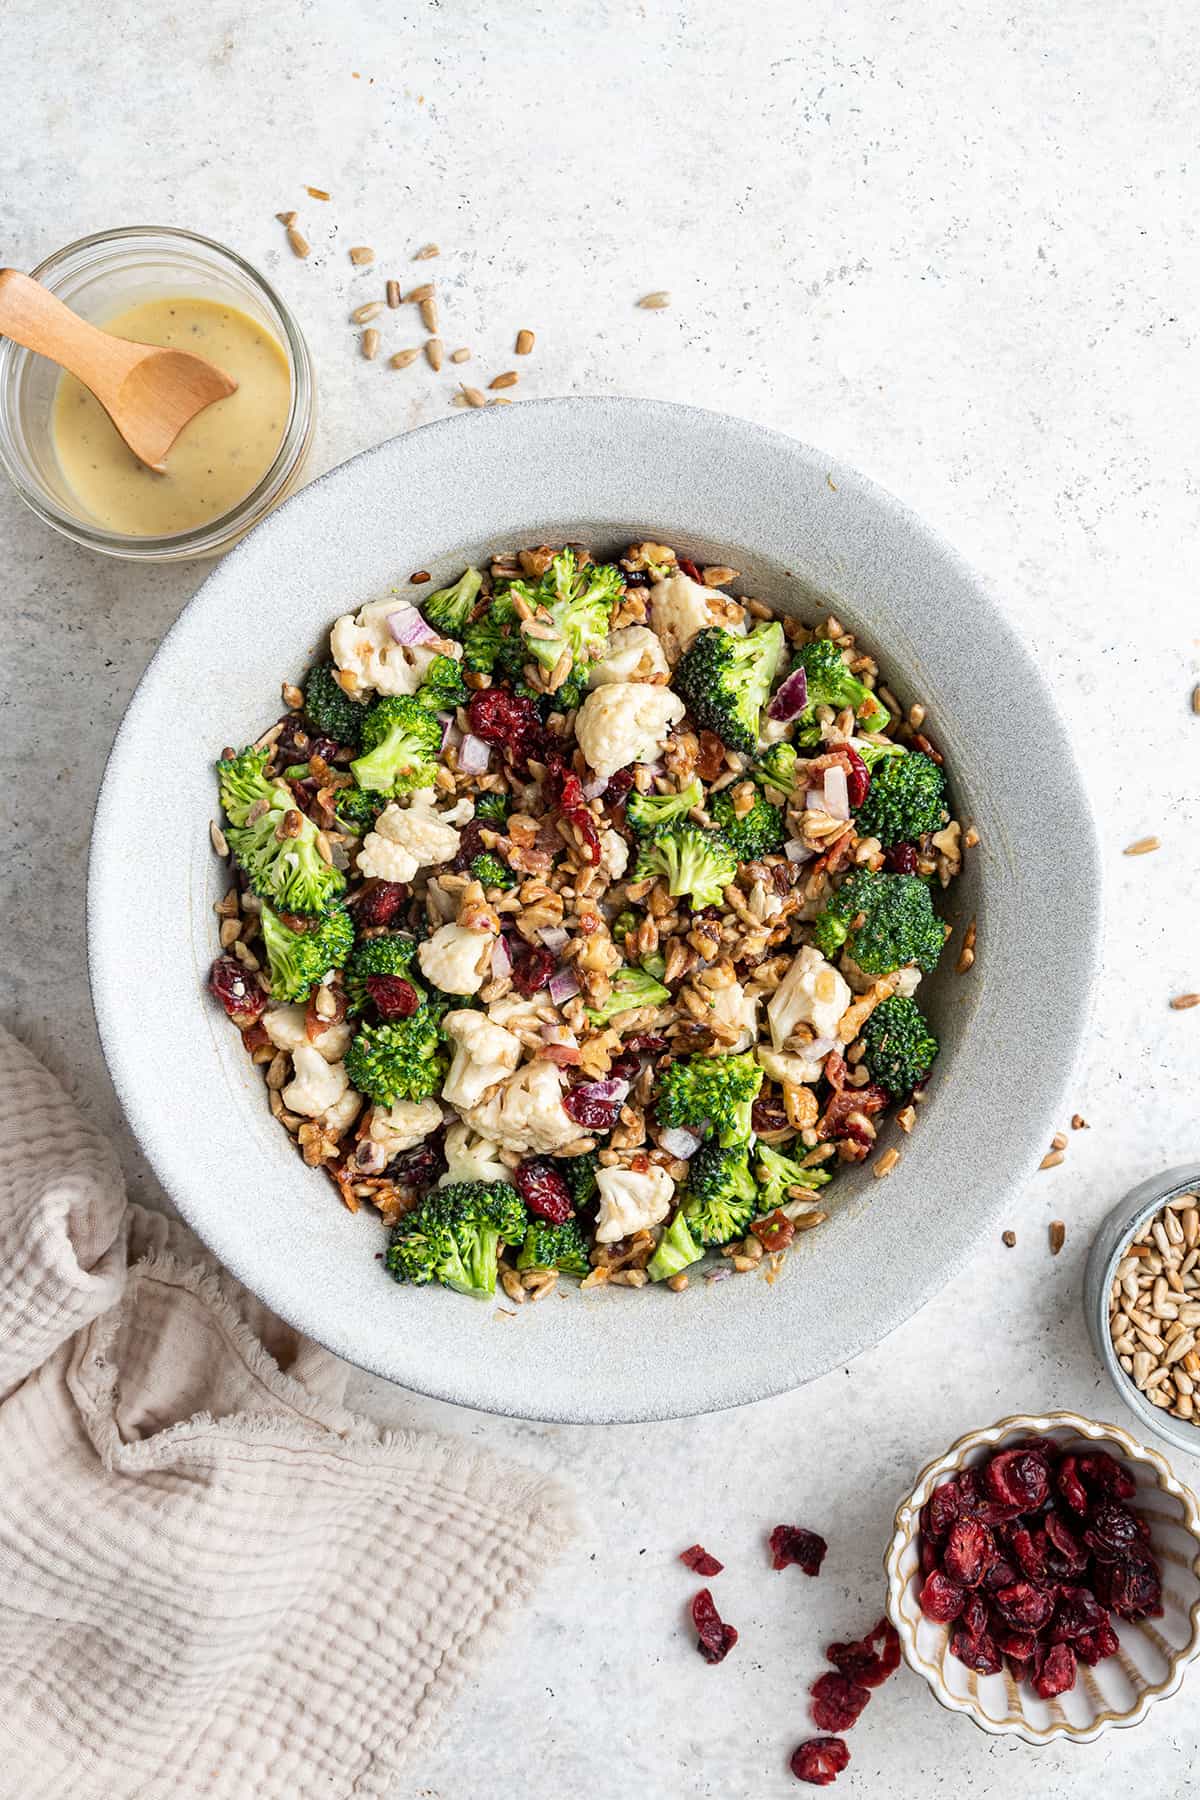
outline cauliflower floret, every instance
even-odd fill
[[[830,1037],[836,1034],[838,1023],[851,1001],[851,990],[841,974],[810,944],[798,950],[790,968],[768,1003],[767,1014],[774,1048],[781,1051],[800,1023],[809,1023],[817,1037]]]
[[[442,653],[461,656],[461,646],[447,640],[435,649],[428,644],[402,645],[396,642],[387,622],[388,614],[398,610],[400,604],[393,599],[365,605],[357,615],[345,615],[337,620],[331,632],[331,653],[338,668],[355,675],[360,693],[373,689],[382,694],[413,694],[420,685],[435,654]]]
[[[661,750],[671,728],[684,716],[684,703],[666,686],[627,682],[611,682],[589,693],[576,717],[576,736],[587,762],[597,777],[607,777],[633,762],[653,760]]]
[[[442,1109],[435,1100],[426,1099],[419,1102],[395,1101],[389,1109],[376,1105],[373,1111],[369,1131],[370,1140],[382,1146],[388,1161],[402,1152],[414,1147],[439,1128],[442,1122]]]
[[[343,1099],[349,1085],[343,1062],[329,1063],[316,1047],[301,1044],[293,1052],[294,1078],[282,1091],[281,1098],[285,1107],[291,1112],[310,1118],[319,1118]]]
[[[922,979],[922,972],[915,967],[909,966],[901,969],[897,974],[894,992],[899,996],[911,998],[915,993]]]
[[[362,1103],[362,1096],[351,1087],[347,1086],[346,1090],[338,1100],[321,1115],[321,1122],[339,1136],[354,1122]]]
[[[302,1047],[315,1047],[328,1062],[341,1062],[351,1041],[352,1031],[350,1025],[344,1022],[330,1025],[310,1044],[307,1034],[305,1008],[292,1004],[271,1006],[263,1015],[261,1022],[270,1040],[278,1049],[293,1052]]]
[[[653,674],[669,674],[669,665],[658,638],[649,627],[634,625],[611,633],[604,653],[589,671],[588,686],[592,689],[614,682],[646,681]]]
[[[442,1090],[443,1099],[458,1108],[467,1108],[479,1103],[487,1089],[515,1070],[520,1060],[522,1047],[519,1039],[477,1010],[465,1009],[448,1012],[443,1019],[443,1031],[456,1045],[453,1061]]]
[[[359,869],[362,874],[394,882],[410,882],[420,868],[447,862],[457,855],[461,838],[460,830],[432,808],[432,790],[421,790],[406,808],[391,802],[376,820],[373,830],[366,834],[359,857]]]
[[[823,1061],[809,1059],[801,1055],[777,1051],[760,1042],[756,1051],[757,1059],[766,1076],[779,1083],[788,1082],[797,1085],[814,1084],[821,1078],[823,1071]]]
[[[619,1166],[598,1168],[599,1212],[594,1238],[599,1243],[612,1243],[659,1222],[665,1218],[671,1206],[676,1184],[663,1168],[651,1164],[643,1173]]]
[[[675,572],[666,579],[652,584],[649,590],[650,616],[653,629],[661,644],[669,665],[674,667],[700,630],[718,623],[711,606],[712,592],[681,572]]]
[[[726,987],[715,991],[712,998],[712,1013],[722,1024],[738,1028],[740,1034],[735,1042],[718,1046],[718,1054],[736,1054],[744,1051],[754,1044],[757,1036],[757,1001],[755,997],[747,995],[740,983],[735,982]]]
[[[612,880],[618,880],[624,873],[629,861],[629,847],[624,838],[615,829],[607,828],[599,834],[601,847],[600,868]]]
[[[512,1172],[500,1159],[498,1147],[486,1138],[476,1135],[466,1123],[459,1121],[447,1130],[444,1147],[448,1167],[439,1179],[438,1185],[444,1187],[460,1182],[477,1181],[490,1183],[498,1181],[511,1182]]]
[[[482,966],[490,957],[492,934],[486,931],[469,929],[452,922],[442,926],[418,947],[417,955],[423,974],[435,985],[447,993],[471,995],[477,993],[486,978]]]
[[[525,1065],[505,1080],[484,1103],[464,1111],[464,1116],[473,1129],[502,1147],[523,1155],[532,1152],[551,1154],[582,1134],[579,1127],[562,1108],[562,1081],[557,1065],[542,1058]]]

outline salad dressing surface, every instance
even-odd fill
[[[142,302],[103,324],[115,337],[202,354],[238,382],[237,391],[199,412],[184,428],[167,456],[165,474],[153,473],[132,454],[91,392],[66,371],[60,376],[53,407],[53,441],[63,477],[84,510],[106,529],[135,536],[160,536],[185,531],[227,513],[265,474],[278,451],[288,419],[291,383],[286,353],[272,333],[238,308],[213,300],[180,296]]]

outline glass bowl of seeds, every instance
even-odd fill
[[[1123,1400],[1149,1432],[1192,1456],[1200,1455],[1200,1165],[1181,1165],[1149,1179],[1128,1193],[1106,1217],[1092,1245],[1085,1274],[1085,1304],[1093,1343]]]

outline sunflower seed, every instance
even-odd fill
[[[655,291],[642,297],[637,303],[640,308],[650,310],[664,309],[670,305],[670,294],[666,291]]]
[[[532,352],[535,342],[535,334],[530,329],[522,328],[517,335],[515,345],[515,353],[519,355],[527,355]]]
[[[365,324],[375,318],[384,310],[383,302],[369,302],[355,309],[350,316],[352,322],[359,325]]]
[[[294,254],[299,258],[306,258],[310,252],[309,244],[300,231],[293,225],[289,225],[287,232],[288,242]]]
[[[369,328],[363,332],[361,342],[361,353],[366,360],[373,360],[377,355],[380,339],[380,332],[374,328]]]
[[[436,371],[440,371],[443,363],[443,346],[441,340],[436,337],[432,337],[425,343],[425,355],[431,367]]]
[[[1161,847],[1159,838],[1155,836],[1149,836],[1137,840],[1127,846],[1124,852],[1125,856],[1140,856],[1154,851]]]
[[[1186,1010],[1200,1005],[1200,993],[1192,992],[1179,995],[1171,999],[1170,1005],[1173,1010]]]
[[[350,248],[349,254],[352,264],[356,266],[368,266],[374,262],[375,252],[370,246],[355,246]]]
[[[1052,1255],[1057,1256],[1063,1247],[1066,1235],[1066,1227],[1064,1221],[1056,1220],[1049,1225],[1049,1244]]]
[[[219,857],[225,858],[229,853],[228,843],[219,825],[214,821],[210,821],[210,837],[213,849]]]
[[[517,385],[519,378],[517,372],[509,371],[496,377],[489,383],[489,387],[494,390],[510,388]]]
[[[430,333],[436,333],[438,329],[438,311],[436,301],[431,297],[421,301],[419,310],[423,325]]]
[[[418,347],[395,352],[389,359],[389,366],[395,369],[402,369],[411,365],[421,355]]]
[[[460,383],[462,395],[467,405],[473,408],[483,408],[487,403],[485,394],[477,388]]]
[[[434,284],[430,282],[416,287],[409,291],[404,297],[406,303],[420,304],[433,298],[435,290]]]
[[[428,260],[437,257],[440,253],[439,246],[435,243],[430,243],[421,247],[414,255],[414,260]]]
[[[322,189],[307,185],[306,190],[310,197],[320,201],[327,202],[331,199],[330,193]]]
[[[471,352],[469,348],[461,347],[452,352],[449,360],[455,364],[460,364],[465,362],[470,359]]]

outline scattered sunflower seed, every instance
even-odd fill
[[[462,395],[467,405],[473,408],[482,408],[488,403],[485,394],[477,388],[460,383]]]
[[[436,300],[431,297],[421,301],[419,309],[422,322],[426,329],[435,334],[438,329],[438,312]]]
[[[463,363],[470,359],[471,352],[469,348],[465,347],[461,347],[451,353],[450,360],[452,363],[459,364]]]
[[[395,352],[389,359],[389,366],[398,370],[408,367],[417,359],[420,354],[419,348],[409,348]]]
[[[1056,1220],[1050,1223],[1048,1235],[1051,1254],[1057,1256],[1063,1247],[1066,1235],[1066,1227],[1064,1221]]]
[[[435,372],[441,370],[443,363],[443,346],[441,340],[436,337],[430,337],[425,344],[425,354],[428,362]]]
[[[355,246],[350,248],[349,254],[352,264],[356,266],[368,266],[374,262],[375,254],[373,248],[366,246]]]
[[[359,325],[365,324],[376,317],[384,310],[383,303],[375,301],[363,304],[354,310],[350,316],[352,322]]]
[[[425,283],[409,291],[404,297],[406,303],[419,304],[433,297],[435,290],[433,283]]]
[[[440,253],[439,246],[435,243],[431,243],[423,246],[414,254],[414,260],[428,260],[437,257]]]
[[[1197,685],[1193,690],[1191,699],[1192,709],[1194,713],[1200,714],[1200,685]]]
[[[292,226],[295,222],[297,215],[295,210],[279,212],[275,215],[278,221],[286,227]]]
[[[515,345],[515,353],[519,355],[527,355],[532,352],[535,342],[535,332],[523,327],[517,334]]]
[[[366,360],[373,360],[377,355],[380,339],[380,332],[374,328],[369,328],[363,332],[361,342],[361,353]]]
[[[1077,1113],[1071,1117],[1071,1128],[1076,1131],[1089,1129],[1088,1122],[1081,1114]]]
[[[306,258],[310,252],[310,245],[303,235],[294,225],[288,225],[287,234],[288,242],[294,254],[299,258]]]
[[[401,292],[399,283],[395,280],[389,279],[386,284],[386,304],[391,309],[398,308],[401,302]]]
[[[330,193],[322,189],[311,186],[307,186],[306,191],[311,197],[317,200],[328,202],[331,198]]]
[[[487,402],[491,406],[502,405],[504,406],[511,405],[512,401],[506,395],[495,395]]]
[[[210,821],[210,837],[213,849],[218,856],[224,858],[229,854],[227,841],[219,825],[214,821]]]
[[[670,304],[670,294],[666,291],[656,291],[643,296],[637,303],[638,307],[648,310],[655,310],[667,308]]]
[[[1005,1246],[1009,1248],[1015,1247],[1017,1240],[1016,1233],[1009,1228],[1002,1233],[1002,1241]]]
[[[492,390],[506,389],[517,385],[519,378],[518,374],[512,370],[496,377],[488,384]]]
[[[1172,998],[1170,1002],[1171,1008],[1175,1010],[1185,1010],[1190,1009],[1200,1004],[1200,993],[1185,993]]]
[[[1126,847],[1123,853],[1127,856],[1140,856],[1156,850],[1161,847],[1159,838],[1155,836],[1149,836],[1135,841]]]
[[[1045,1155],[1038,1166],[1042,1171],[1061,1165],[1065,1159],[1061,1150],[1053,1150]]]

